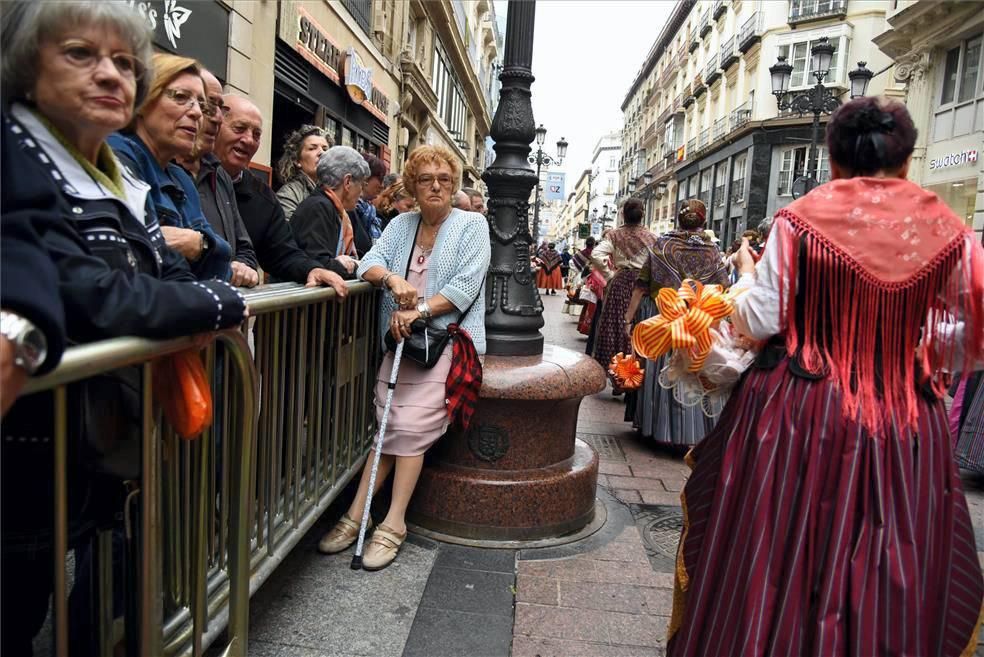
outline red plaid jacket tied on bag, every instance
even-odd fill
[[[455,324],[449,324],[448,330],[453,346],[451,367],[446,381],[447,411],[450,424],[464,431],[468,429],[477,404],[482,383],[483,371],[479,356],[469,333]]]

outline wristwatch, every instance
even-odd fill
[[[416,310],[422,319],[429,319],[432,315],[432,313],[428,303],[425,301],[420,301],[416,306]]]
[[[15,364],[19,367],[23,368],[28,375],[33,375],[44,361],[47,355],[47,342],[44,334],[27,319],[15,313],[8,311],[0,311],[0,334],[12,342],[15,350]]]

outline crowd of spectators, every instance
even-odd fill
[[[264,115],[250,99],[224,92],[221,81],[192,58],[154,52],[146,20],[125,3],[69,2],[49,3],[18,1],[6,3],[2,16],[2,249],[2,312],[0,316],[0,409],[3,415],[3,469],[2,654],[31,654],[31,640],[44,622],[52,583],[52,498],[50,437],[54,430],[52,393],[18,396],[27,378],[55,368],[66,346],[123,336],[170,338],[239,326],[250,314],[242,289],[277,280],[333,288],[341,300],[360,261],[396,216],[418,209],[413,194],[379,157],[334,144],[322,127],[305,125],[287,137],[277,168],[279,191],[274,191],[265,174],[250,168],[263,136]],[[87,418],[80,428],[82,447],[70,457],[70,531],[73,546],[83,544],[94,528],[113,521],[106,509],[119,509],[124,493],[119,468],[110,467],[105,445],[139,415],[139,372],[133,368],[73,388],[72,400]],[[484,200],[476,190],[460,191],[463,209],[484,212]],[[87,404],[98,397],[110,412]]]

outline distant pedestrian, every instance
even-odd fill
[[[386,164],[380,159],[372,154],[364,153],[363,157],[370,168],[370,176],[364,185],[362,193],[354,211],[353,221],[357,220],[373,243],[382,235],[382,219],[378,217],[376,209],[372,202],[383,189],[383,180],[386,175]]]
[[[481,192],[473,188],[468,187],[461,189],[469,196],[471,207],[471,211],[476,212],[484,216],[486,213],[485,199]]]
[[[381,220],[384,232],[390,221],[400,214],[411,211],[416,207],[416,201],[406,188],[399,175],[390,185],[383,190],[377,198],[376,207]]]
[[[625,202],[622,209],[623,225],[613,230],[592,251],[591,262],[606,281],[606,290],[594,345],[594,357],[607,370],[612,357],[620,352],[628,354],[632,347],[626,332],[624,318],[638,274],[647,261],[650,249],[656,244],[656,236],[643,225],[644,207],[641,200],[633,198]],[[614,386],[613,393],[620,394],[621,390]]]
[[[544,294],[555,295],[559,289],[563,289],[564,285],[561,270],[562,258],[555,248],[555,244],[551,242],[537,255],[537,261],[538,267],[536,279],[537,288],[544,288]]]

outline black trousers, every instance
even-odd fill
[[[53,553],[49,548],[31,552],[3,552],[0,564],[0,576],[2,580],[2,596],[0,600],[0,646],[3,657],[29,657],[33,654],[32,641],[43,625],[48,612],[49,601],[53,588]]]

